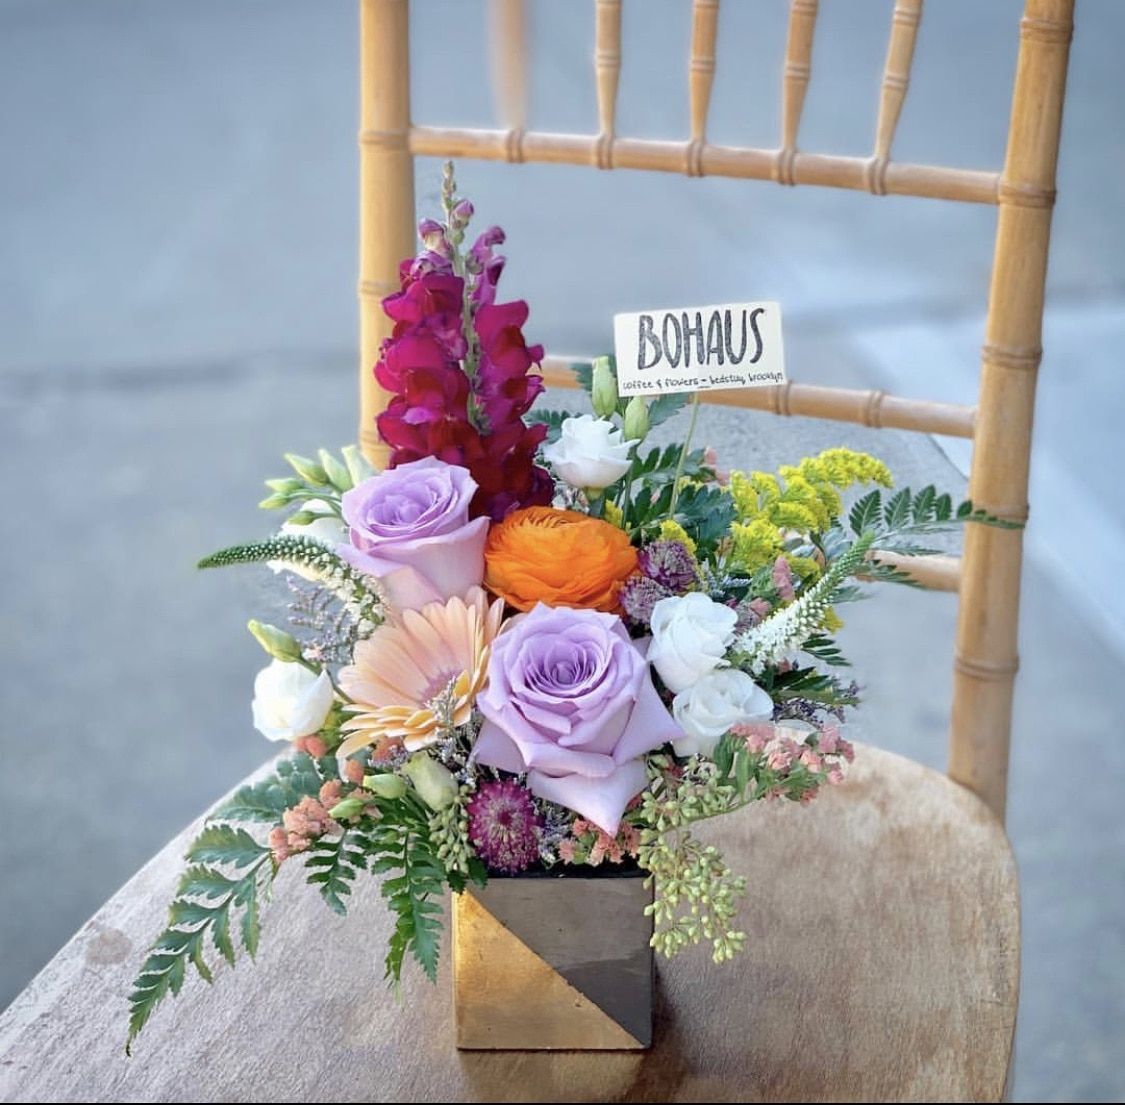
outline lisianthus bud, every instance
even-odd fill
[[[285,454],[285,459],[294,469],[301,478],[312,484],[319,486],[327,486],[329,482],[328,477],[323,467],[314,461],[296,454]]]
[[[332,486],[341,492],[350,490],[353,485],[349,471],[344,465],[325,449],[319,449],[318,456],[321,464]]]
[[[363,788],[380,797],[387,799],[398,799],[405,793],[406,786],[401,777],[390,773],[384,773],[375,775],[366,775],[363,779]]]
[[[284,478],[265,480],[266,486],[273,491],[283,495],[287,495],[303,489],[305,485],[301,480],[291,477]]]
[[[248,629],[267,654],[278,660],[290,663],[300,661],[302,657],[300,644],[291,634],[272,625],[252,619],[248,622]]]
[[[366,479],[375,474],[375,470],[356,445],[347,445],[341,450],[344,461],[351,477],[353,486],[360,484]]]
[[[447,807],[455,800],[458,790],[457,783],[450,771],[424,752],[414,754],[401,769],[409,777],[422,801],[433,810],[438,811]]]
[[[594,361],[591,394],[593,408],[599,418],[608,418],[615,412],[618,401],[618,395],[616,377],[609,357],[599,357]]]
[[[360,813],[364,807],[364,803],[360,798],[349,797],[341,800],[328,811],[330,817],[336,820],[346,820]]]
[[[634,395],[629,401],[625,410],[623,427],[625,440],[640,442],[647,436],[650,426],[647,403],[641,395]]]

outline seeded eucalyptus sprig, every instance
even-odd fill
[[[325,449],[320,449],[316,460],[293,453],[285,454],[285,458],[296,475],[266,480],[266,485],[272,493],[258,504],[263,510],[286,509],[315,500],[328,506],[331,513],[340,517],[340,495],[374,474],[374,469],[355,445],[342,448],[342,462]],[[300,510],[288,519],[295,524],[307,524],[324,515],[323,510]]]

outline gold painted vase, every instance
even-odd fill
[[[643,910],[653,900],[641,870],[611,873],[592,869],[588,874],[491,876],[485,888],[474,887],[453,898],[452,918],[456,1036],[459,1049],[600,1050],[637,1050],[649,1048],[652,1038],[654,974],[651,919]]]

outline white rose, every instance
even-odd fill
[[[317,733],[324,724],[333,702],[334,694],[332,683],[326,672],[314,673],[299,663],[288,663],[275,659],[255,677],[252,707],[253,725],[269,740],[294,740]]]
[[[697,754],[711,755],[720,739],[734,724],[769,719],[772,715],[773,703],[769,695],[747,674],[737,669],[726,668],[714,670],[701,677],[692,687],[677,694],[673,702],[673,715],[685,733],[684,737],[672,743],[678,756],[689,756]]]
[[[623,441],[621,431],[614,428],[611,422],[586,415],[581,415],[563,420],[560,439],[544,448],[543,455],[562,479],[577,489],[602,490],[622,477],[631,465],[629,454],[634,443]]]
[[[313,512],[323,512],[320,517],[306,525],[297,525],[287,522],[280,527],[280,534],[288,536],[307,537],[326,545],[332,547],[347,540],[347,527],[331,510],[327,502],[319,499],[310,499],[301,508]],[[307,580],[314,581],[317,577],[313,571],[305,566],[277,560],[267,561],[269,567],[277,574],[287,569]]]
[[[652,640],[647,656],[665,684],[674,694],[691,687],[699,678],[723,664],[726,650],[733,640],[737,618],[735,611],[697,592],[662,599],[655,604],[651,619]]]

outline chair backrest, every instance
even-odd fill
[[[907,400],[882,393],[800,385],[709,395],[708,399],[796,414],[970,437],[974,446],[969,491],[974,503],[1005,519],[1026,519],[1031,427],[1040,348],[1045,278],[1074,0],[1025,0],[1005,161],[999,173],[893,162],[890,150],[906,94],[923,0],[895,0],[872,154],[868,159],[807,153],[797,147],[819,0],[790,0],[779,145],[775,150],[721,146],[707,142],[706,127],[714,73],[720,0],[693,0],[689,63],[690,136],[682,140],[652,141],[617,135],[615,123],[621,56],[621,0],[596,0],[594,66],[599,130],[585,135],[542,133],[525,129],[523,0],[493,0],[494,84],[503,126],[494,130],[415,126],[410,111],[408,0],[361,0],[360,441],[366,453],[377,464],[386,458],[373,422],[384,401],[371,372],[388,329],[378,300],[398,288],[398,263],[415,250],[414,155],[544,162],[743,178],[997,205],[999,210],[977,407]],[[961,558],[936,558],[914,570],[923,584],[960,592],[949,766],[950,775],[976,792],[1002,817],[1004,810],[1013,684],[1018,665],[1017,640],[1022,531],[969,526]],[[568,383],[558,366],[545,365],[550,383]]]

